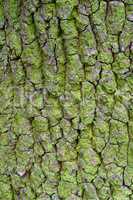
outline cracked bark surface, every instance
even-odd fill
[[[0,200],[133,200],[133,86],[133,0],[93,0],[0,0],[0,103]]]

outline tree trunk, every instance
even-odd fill
[[[133,97],[132,93],[133,89],[133,35],[132,31],[133,25],[133,4],[132,0],[40,0],[0,0],[0,7],[0,119],[0,200],[7,200],[124,200],[133,199]]]

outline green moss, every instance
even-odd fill
[[[57,125],[52,127],[51,126],[50,131],[52,135],[52,138],[53,142],[54,142],[60,138],[61,138],[62,135],[61,130],[59,125]]]
[[[37,67],[28,67],[27,70],[27,75],[30,80],[35,84],[37,84],[41,83],[42,74],[41,73],[41,69],[35,68]]]
[[[89,51],[88,54],[85,56],[89,55],[88,56],[91,56],[91,53],[93,54],[97,54],[96,47],[95,35],[93,34],[90,24],[87,23],[88,26],[86,28],[82,33],[81,31],[80,43],[81,41],[81,47],[83,48],[82,51],[84,51],[84,47],[88,47],[90,50],[93,49],[94,49],[94,52],[92,52],[89,54]]]
[[[42,170],[38,164],[35,164],[33,170],[32,168],[32,172],[30,178],[31,183],[34,189],[37,188],[39,188],[39,186],[43,181],[44,179],[45,181],[45,176],[43,175]]]
[[[124,55],[124,53],[120,53],[118,54],[117,55],[115,61],[112,66],[113,66],[113,70],[117,73],[123,73],[127,71],[129,67],[130,63],[130,62],[127,56]]]
[[[110,66],[105,65],[105,66],[102,67],[103,71],[102,72],[102,79],[100,81],[100,85],[102,85],[103,92],[104,91],[108,93],[112,93],[116,91],[116,86],[117,86],[116,84],[115,77]]]
[[[27,67],[32,65],[33,66],[37,68],[39,68],[41,65],[42,64],[41,51],[37,42],[36,41],[34,42],[30,45],[26,46],[24,50],[23,51],[22,56],[22,60],[25,65],[26,67],[27,65]]]
[[[116,162],[115,161],[117,157],[118,149],[118,145],[114,145],[108,144],[107,144],[105,149],[104,147],[104,151],[102,153],[103,162],[106,164],[108,164],[112,162]]]
[[[53,95],[57,97],[62,95],[64,92],[64,83],[65,85],[64,81],[65,83],[64,78],[64,73],[58,73],[54,74],[48,72],[44,73],[45,75],[45,86],[49,92]],[[61,67],[63,66],[59,66],[59,68]]]
[[[57,172],[59,172],[60,168],[59,169],[59,164],[56,158],[56,153],[48,153],[44,155],[42,159],[42,165],[41,163],[42,169],[48,178],[55,178],[53,177],[57,178],[56,175],[57,177]]]
[[[93,99],[87,100],[81,103],[81,109],[80,114],[82,123],[86,126],[86,125],[91,124],[94,118],[94,115],[96,104],[94,97],[91,98]]]
[[[15,116],[13,122],[13,131],[14,131],[16,135],[22,134],[23,132],[23,134],[28,132],[30,128],[30,124],[28,120],[26,118],[24,114],[20,112],[18,112]]]
[[[22,40],[24,44],[28,44],[28,45],[32,43],[35,39],[36,38],[35,27],[35,23],[34,25],[33,20],[31,16],[27,16],[26,18],[25,16],[22,22],[22,26],[21,24],[22,28],[21,32],[22,36],[23,40]]]
[[[58,100],[58,99],[50,97],[49,97],[46,104],[45,109],[44,115],[45,114],[47,115],[50,120],[51,125],[53,125],[57,123],[61,118],[62,116],[62,112],[60,104]]]
[[[11,64],[13,67],[12,68],[14,72],[13,75],[13,80],[15,84],[23,84],[25,80],[25,75],[21,61],[18,61],[17,63],[13,61],[12,60]],[[19,91],[19,86],[18,89]]]
[[[14,31],[10,32],[9,33],[7,36],[7,38],[9,41],[10,47],[12,50],[12,56],[15,57],[16,55],[16,57],[21,55],[21,50],[22,52],[21,45],[21,40],[18,34]]]
[[[77,167],[77,163],[75,162],[65,162],[63,165],[62,171],[61,174],[61,179],[62,181],[66,181],[67,183],[67,181],[72,183],[75,184],[76,184],[76,177]]]
[[[21,151],[26,151],[27,150],[28,151],[33,145],[34,141],[32,136],[30,135],[25,135],[23,136],[24,135],[20,136],[17,142],[16,146],[16,150]]]
[[[115,187],[114,190],[113,194],[113,198],[117,200],[128,200],[129,199],[129,195],[133,194],[132,193],[131,190],[125,187]]]
[[[9,13],[13,21],[13,23],[17,23],[18,22],[19,12],[18,13],[19,9],[19,5],[17,1],[15,0],[9,0]]]
[[[73,20],[62,20],[61,23],[61,27],[63,34],[63,38],[66,39],[72,39],[78,36],[78,33],[76,28],[75,21]]]
[[[9,123],[8,119],[9,121],[9,116],[7,115],[1,115],[0,118],[0,129],[1,133],[2,133],[8,130],[8,121]]]
[[[110,7],[107,17],[107,21],[108,25],[107,26],[108,32],[112,33],[110,34],[115,34],[119,33],[122,29],[125,19],[125,13],[124,4],[121,2],[114,1],[113,3],[113,1],[109,3],[109,9]]]
[[[107,64],[111,64],[113,61],[113,59],[111,51],[106,48],[101,48],[99,53],[98,56],[98,60],[101,62],[103,62]]]
[[[59,141],[57,145],[57,159],[61,161],[70,161],[76,159],[77,155],[76,150],[74,147],[74,145],[70,145],[70,143],[69,143],[62,139],[62,140]]]
[[[47,20],[48,20],[55,16],[55,4],[53,3],[47,3],[49,4],[44,4],[44,6],[42,6],[42,14],[44,15],[44,19]]]
[[[67,70],[66,68],[67,72],[66,70],[67,76],[67,80],[68,80],[70,84],[77,84],[77,86],[79,82],[83,80],[84,74],[82,64],[80,60],[80,57],[77,55],[72,55],[68,57]]]
[[[0,27],[3,27],[4,23],[4,18],[3,5],[2,0],[0,3]]]
[[[61,18],[62,19],[71,19],[72,17],[72,13],[74,8],[77,4],[77,0],[72,1],[70,0],[69,1],[67,0],[62,1],[58,0],[56,2],[57,16]]]
[[[69,57],[70,54],[70,56],[78,53],[78,39],[76,38],[74,39],[67,39],[64,44],[66,49],[66,52]]]
[[[111,114],[112,116],[112,111],[114,108],[114,103],[115,103],[113,94],[109,94],[109,92],[107,96],[106,94],[107,93],[103,91],[101,85],[100,87],[99,85],[97,89],[99,97],[98,100],[98,106],[100,110],[98,115],[100,118],[100,114],[106,121]]]
[[[40,117],[35,117],[32,123],[32,125],[35,130],[35,131],[40,132],[44,132],[48,131],[48,120],[46,118],[42,117],[38,116]]]
[[[85,141],[85,139],[81,141],[83,143],[79,143],[79,151],[78,149],[79,155],[79,159],[81,164],[84,169],[84,172],[88,174],[95,175],[96,172],[99,164],[100,164],[100,159],[97,153],[92,149],[91,145],[86,142],[88,141]]]
[[[119,120],[126,123],[127,121],[128,123],[128,114],[126,108],[122,103],[121,105],[118,101],[115,105],[113,113],[113,118],[117,120]]]
[[[5,146],[7,146],[9,142],[9,139],[7,133],[4,133],[0,135],[0,145]]]
[[[132,192],[133,188],[132,180],[133,178],[133,133],[133,117],[132,94],[133,83],[132,78],[132,17],[131,13],[132,9],[131,2],[126,0],[121,1],[83,0],[47,0],[43,1],[35,0],[24,1],[6,0],[0,3],[0,162],[0,199],[3,200],[80,200],[103,200],[107,199],[122,200],[128,200],[133,198]]]
[[[58,36],[59,31],[58,26],[58,22],[56,18],[54,18],[50,20],[49,34],[49,38],[54,39],[56,39]]]
[[[5,35],[4,31],[0,31],[0,47],[1,49],[3,45],[4,47],[5,39]]]
[[[129,55],[129,51],[128,44],[129,46],[131,39],[132,41],[132,22],[128,21],[125,21],[125,25],[124,26],[123,31],[120,37],[120,42],[122,50],[126,52],[125,53],[128,57]]]
[[[11,200],[12,198],[12,194],[10,184],[2,182],[0,182],[0,198],[2,199]]]
[[[34,106],[32,107],[37,107],[35,108],[39,109],[43,108],[44,104],[43,106],[43,95],[40,93],[35,92],[35,93],[32,94],[34,95],[31,95],[30,103]]]
[[[2,97],[0,100],[0,113],[6,114],[5,113],[10,115],[12,109],[13,108],[8,105],[11,105],[13,94],[13,87],[11,83],[12,82],[12,78],[10,73],[9,72],[7,79],[5,79],[5,80],[1,82],[0,87],[0,94]]]
[[[66,198],[71,196],[72,192],[73,194],[76,189],[77,187],[75,184],[62,181],[61,181],[58,187],[59,196],[62,198]]]
[[[85,192],[84,193],[84,199],[87,199],[98,200],[98,198],[97,194],[96,189],[93,184],[89,183],[84,183]]]

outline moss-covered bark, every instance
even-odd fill
[[[133,0],[0,0],[0,200],[133,200],[133,87]]]

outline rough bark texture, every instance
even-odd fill
[[[127,0],[23,0],[0,0],[0,200],[133,200],[133,86],[133,64],[132,60],[133,56],[133,0]]]

